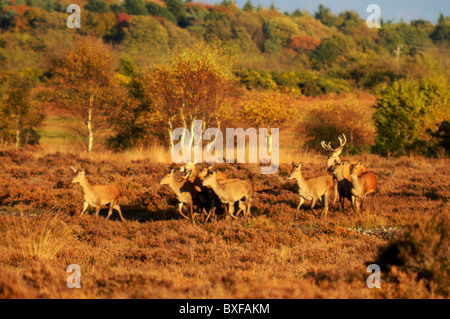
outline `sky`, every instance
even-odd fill
[[[431,22],[436,23],[440,13],[450,17],[450,0],[251,0],[255,7],[261,4],[264,7],[269,7],[273,2],[279,10],[283,12],[287,11],[291,12],[297,9],[303,10],[307,9],[313,16],[317,9],[320,3],[331,9],[333,13],[338,14],[346,10],[352,10],[358,12],[361,18],[367,18],[372,12],[367,13],[367,6],[371,4],[378,4],[381,9],[381,18],[386,21],[391,20],[398,22],[403,18],[405,22],[418,19],[423,19]],[[236,4],[241,8],[248,0],[235,0]],[[219,3],[223,0],[202,0],[199,2],[208,3]]]

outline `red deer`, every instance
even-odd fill
[[[301,170],[303,165],[304,164],[300,163],[297,168],[293,163],[294,169],[288,178],[289,179],[296,179],[299,187],[299,191],[300,201],[296,213],[294,220],[296,221],[298,217],[299,210],[305,200],[312,201],[311,207],[312,211],[317,201],[317,200],[321,200],[323,205],[323,209],[319,217],[326,217],[328,210],[329,201],[329,197],[332,191],[334,186],[333,177],[332,175],[327,175],[314,178],[306,179],[304,178]]]

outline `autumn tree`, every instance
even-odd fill
[[[298,53],[301,54],[310,52],[316,49],[320,44],[321,40],[307,35],[302,35],[291,38],[289,47]]]
[[[0,121],[1,125],[0,134],[0,138],[3,143],[11,141],[14,141],[15,147],[19,148],[24,145],[37,143],[39,139],[36,129],[41,123],[44,117],[33,96],[32,91],[33,87],[36,83],[36,79],[30,69],[25,69],[23,71],[7,75],[3,80],[4,88],[3,95],[0,102]]]
[[[240,105],[241,103],[240,115],[241,119],[252,127],[257,128],[267,128],[268,146],[268,151],[271,152],[272,148],[272,140],[271,129],[276,128],[280,129],[293,117],[295,113],[293,109],[294,103],[293,97],[289,94],[273,91],[259,91],[253,90],[247,92],[245,96],[241,99]]]
[[[113,104],[113,94],[114,90],[117,86],[114,75],[116,68],[116,63],[111,50],[107,45],[96,39],[88,37],[85,37],[78,42],[77,48],[68,52],[64,56],[57,58],[53,61],[52,68],[53,75],[51,79],[52,95],[52,101],[56,102],[59,106],[67,109],[78,116],[85,121],[88,134],[87,151],[92,152],[94,145],[94,137],[96,129],[109,113]]]
[[[165,120],[170,135],[174,128],[183,127],[193,132],[195,120],[201,120],[203,124],[203,132],[211,123],[219,128],[226,114],[224,110],[235,80],[233,72],[233,62],[229,53],[219,44],[213,44],[209,45],[200,43],[192,47],[179,46],[172,53],[169,62],[143,72],[143,80],[146,94],[150,95],[150,99],[155,106],[155,110],[159,112]],[[191,134],[191,146],[193,142],[193,134]],[[173,139],[171,143],[173,148]]]

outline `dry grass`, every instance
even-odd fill
[[[248,222],[224,220],[195,227],[176,214],[176,199],[169,189],[159,185],[159,181],[169,168],[169,164],[157,163],[155,152],[140,150],[126,154],[94,154],[23,152],[5,149],[0,151],[0,298],[438,298],[444,296],[439,281],[431,277],[420,277],[411,268],[393,267],[382,275],[382,289],[370,289],[366,287],[367,264],[376,260],[380,249],[399,239],[405,226],[414,224],[420,216],[449,215],[448,203],[450,184],[449,159],[402,158],[390,159],[369,155],[357,156],[378,176],[380,189],[374,210],[369,199],[368,212],[362,215],[354,215],[349,206],[342,212],[339,205],[332,205],[326,221],[316,218],[321,208],[320,203],[313,214],[307,205],[301,209],[299,223],[293,221],[299,198],[295,183],[286,179],[291,168],[290,164],[282,164],[277,175],[259,175],[259,165],[230,165],[220,164],[216,166],[230,177],[249,178],[254,182],[257,190],[252,209],[252,217]],[[82,165],[86,168],[88,179],[94,183],[117,183],[122,189],[121,207],[126,222],[122,223],[114,213],[110,220],[104,220],[108,210],[103,208],[98,219],[90,213],[78,218],[82,206],[82,191],[70,183],[72,176],[70,165]],[[305,176],[324,175],[324,156],[313,153],[283,154],[284,162],[290,162],[291,157],[305,162]],[[70,264],[78,264],[81,268],[81,289],[67,289],[65,268]],[[428,259],[434,256],[432,250],[423,250]],[[438,237],[426,237],[428,243]],[[435,262],[432,269],[438,269],[440,264]],[[448,247],[448,237],[441,239]]]

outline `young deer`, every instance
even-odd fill
[[[375,208],[375,194],[377,191],[377,180],[376,175],[372,172],[365,172],[359,175],[359,169],[361,166],[361,162],[358,162],[353,168],[351,172],[352,182],[352,205],[356,214],[357,212],[356,206],[357,202],[357,198],[361,198],[361,206],[360,213],[364,212],[363,211],[364,204],[366,200],[367,195],[374,193],[374,210]],[[344,165],[349,165],[348,162]]]
[[[245,180],[218,181],[217,177],[217,173],[215,170],[214,173],[210,175],[203,180],[203,186],[211,187],[214,192],[222,203],[228,205],[228,213],[232,218],[236,219],[238,218],[233,214],[234,210],[234,206],[235,202],[239,202],[239,209],[236,216],[238,216],[242,210],[244,214],[244,222],[250,214],[251,202],[254,190],[252,182]]]
[[[84,169],[83,169],[73,178],[72,183],[78,183],[81,185],[84,195],[84,206],[79,216],[82,216],[87,209],[89,205],[96,207],[96,216],[98,216],[101,206],[105,205],[110,204],[109,212],[106,218],[107,220],[111,215],[113,209],[117,210],[123,223],[125,221],[122,215],[120,207],[117,203],[120,196],[120,191],[117,186],[111,185],[91,185],[86,178]],[[72,167],[70,168],[77,174],[77,170]]]
[[[188,179],[184,179],[177,181],[174,176],[174,169],[172,169],[171,173],[167,174],[160,182],[161,185],[168,185],[175,194],[179,202],[178,210],[181,215],[186,219],[191,219],[193,224],[195,225],[195,216],[198,215],[194,213],[193,208],[194,202],[199,203],[203,212],[206,205],[211,205],[210,200],[205,192],[201,188],[197,187]],[[188,206],[190,215],[190,217],[186,216],[182,211],[184,205]]]
[[[187,179],[194,185],[197,190],[201,191],[206,192],[210,200],[211,204],[211,210],[205,222],[206,223],[211,215],[212,215],[213,220],[216,220],[216,203],[221,203],[217,196],[212,190],[211,188],[203,185],[203,181],[206,176],[214,171],[214,163],[207,167],[206,167],[199,172],[198,169],[198,165],[194,163],[187,163],[180,167],[180,172],[184,173],[183,179]],[[237,179],[226,179],[226,175],[220,172],[217,173],[217,178],[220,183],[228,183]],[[226,206],[224,205],[225,215],[226,213]]]
[[[343,172],[343,166],[349,163],[347,162],[342,162],[340,163],[335,165],[333,169],[332,170],[333,175],[337,183],[337,188],[339,195],[339,200],[341,203],[342,210],[344,210],[345,202],[345,198],[347,198],[352,204],[352,183],[344,177]]]
[[[299,187],[299,191],[300,201],[296,213],[294,220],[295,222],[298,218],[299,210],[305,200],[312,201],[311,207],[312,211],[318,199],[321,199],[322,203],[324,207],[319,217],[326,216],[328,211],[329,197],[332,191],[334,186],[333,177],[332,175],[327,175],[309,179],[308,180],[304,178],[301,170],[302,168],[302,163],[300,163],[297,168],[295,168],[287,179],[296,179]]]
[[[209,166],[204,168],[198,175],[201,179],[204,179],[208,174],[212,174],[215,171],[214,166],[215,163],[213,163]],[[227,180],[227,176],[223,173],[219,171],[216,171],[217,175],[217,180],[221,181],[222,180]]]

